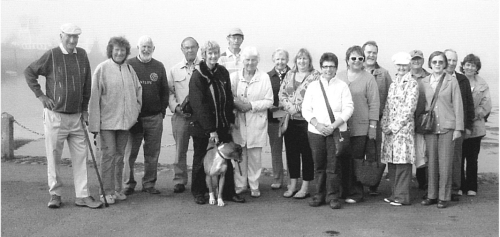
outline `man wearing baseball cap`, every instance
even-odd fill
[[[414,113],[415,117],[415,121],[421,113],[423,113],[425,110],[426,101],[424,88],[422,84],[422,79],[428,76],[429,74],[426,70],[422,68],[424,61],[424,57],[422,51],[418,50],[412,50],[410,53],[411,58],[410,65],[410,73],[413,79],[414,79],[418,82],[419,90],[419,97],[418,97],[416,109]],[[425,156],[425,144],[424,135],[417,130],[415,132],[416,162],[415,160],[416,169],[416,176],[420,190],[427,190],[427,159]],[[417,128],[417,125],[414,126]]]
[[[49,50],[39,59],[29,65],[24,72],[27,83],[44,107],[43,112],[48,179],[49,191],[51,198],[48,204],[48,208],[57,208],[61,207],[62,182],[59,172],[58,164],[61,158],[64,142],[67,142],[71,156],[76,197],[75,204],[79,206],[85,206],[91,208],[98,208],[102,206],[101,202],[95,200],[90,196],[87,184],[87,163],[88,149],[81,120],[88,122],[88,106],[91,90],[91,71],[89,61],[85,50],[77,47],[79,36],[82,32],[79,26],[69,23],[61,26],[60,38],[61,42],[58,47]],[[37,80],[39,76],[44,76],[46,80],[45,94],[41,89],[40,85]]]
[[[244,34],[240,28],[233,28],[230,29],[226,38],[228,41],[229,46],[227,50],[223,53],[221,55],[219,59],[218,63],[226,68],[230,74],[237,71],[243,67],[243,65],[240,57],[241,45],[244,39]]]

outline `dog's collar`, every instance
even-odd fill
[[[229,159],[225,157],[220,151],[219,146],[216,145],[215,147],[211,147],[206,150],[208,151],[214,148],[218,148],[216,149],[218,154],[218,155],[222,157],[224,159]],[[225,144],[220,145],[222,146]]]

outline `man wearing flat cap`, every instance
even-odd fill
[[[241,45],[244,39],[244,34],[240,28],[232,28],[228,33],[227,38],[229,46],[227,50],[223,53],[221,55],[219,59],[218,63],[226,68],[230,74],[237,71],[242,68],[243,68],[243,64],[240,57]]]
[[[425,95],[425,91],[421,80],[431,74],[422,67],[424,63],[424,56],[421,50],[412,50],[410,53],[411,58],[410,65],[410,73],[413,79],[417,81],[419,88],[419,95],[416,108],[414,114],[415,122],[419,115],[425,111],[426,101]],[[427,190],[427,168],[426,147],[423,133],[417,129],[415,132],[415,138],[416,156],[415,160],[416,170],[416,176],[419,187],[419,189],[423,190]]]
[[[85,206],[91,208],[98,208],[102,206],[101,202],[95,200],[90,196],[87,184],[87,163],[88,149],[81,120],[88,122],[88,106],[91,90],[91,71],[86,51],[81,48],[77,47],[79,36],[82,31],[78,26],[69,23],[61,26],[60,38],[61,42],[58,47],[49,50],[39,59],[29,65],[24,72],[28,85],[43,105],[43,113],[46,151],[47,155],[47,167],[49,191],[51,198],[48,204],[48,208],[57,208],[61,207],[62,182],[59,172],[58,164],[60,163],[64,142],[67,142],[71,156],[76,197],[75,204],[79,206]],[[41,89],[40,85],[37,80],[39,76],[44,76],[46,80],[45,94]]]

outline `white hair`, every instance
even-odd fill
[[[154,44],[150,36],[146,35],[142,36],[141,36],[138,41],[137,46],[140,47],[142,43],[146,43],[149,42],[153,45],[151,46],[154,46]]]
[[[275,55],[279,54],[283,54],[285,55],[287,59],[289,59],[289,55],[288,51],[285,50],[281,48],[278,48],[273,52],[272,57],[273,62],[274,60]]]
[[[250,46],[248,47],[246,47],[242,50],[241,55],[242,60],[248,59],[249,57],[253,56],[257,57],[257,61],[260,61],[260,55],[256,48],[257,47]]]

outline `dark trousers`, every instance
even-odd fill
[[[403,204],[410,204],[410,186],[412,171],[412,164],[400,164],[388,163],[388,173],[391,185],[391,189],[392,193],[390,199],[397,201]]]
[[[381,158],[382,146],[382,132],[381,125],[380,121],[377,122],[376,135],[376,140],[377,156],[379,160]],[[377,192],[380,182],[380,179],[379,181],[376,185],[369,187],[370,191],[375,192]]]
[[[340,178],[340,164],[335,156],[336,150],[333,136],[327,136],[327,137],[317,134],[309,132],[308,135],[309,142],[312,152],[312,156],[314,160],[316,187],[316,192],[315,196],[320,200],[328,202],[332,200],[338,200],[339,196],[341,183]]]
[[[290,178],[293,179],[298,179],[300,176],[301,164],[302,162],[302,179],[305,181],[312,181],[314,178],[314,164],[311,151],[308,140],[306,139],[308,131],[307,130],[308,125],[307,121],[303,120],[290,120],[288,127],[284,135],[285,144],[286,148],[286,156]]]
[[[199,137],[197,136],[193,136],[193,146],[194,152],[193,156],[192,177],[192,182],[191,191],[194,197],[200,196],[204,196],[208,191],[205,179],[206,175],[204,171],[203,159],[206,154],[209,141],[209,136],[203,136]],[[231,161],[227,161],[227,170],[225,174],[225,180],[223,192],[223,199],[226,200],[231,199],[235,194],[234,174],[234,170],[233,165]],[[221,129],[217,131],[219,138],[219,142],[229,142],[233,140],[226,129]]]
[[[364,198],[364,194],[363,185],[359,182],[355,176],[354,163],[354,159],[364,159],[365,153],[365,149],[367,140],[367,136],[354,136],[350,138],[350,143],[349,148],[340,160],[341,160],[342,174],[342,183],[343,189],[342,196],[345,198],[350,198],[359,201]]]
[[[469,190],[477,192],[478,188],[477,180],[478,164],[478,155],[480,151],[480,146],[482,137],[476,137],[463,140],[461,171],[462,169],[461,182],[461,190],[464,192],[470,191]],[[464,166],[466,162],[466,167]]]
[[[423,190],[427,190],[427,178],[428,174],[427,170],[428,170],[426,165],[425,167],[417,168],[416,171],[416,177],[418,184],[419,189]]]
[[[455,140],[454,155],[453,159],[452,178],[452,195],[456,195],[460,189],[461,187],[462,169],[462,145],[464,140],[463,138],[465,134],[466,133],[462,132],[462,136],[460,138],[456,139]]]

